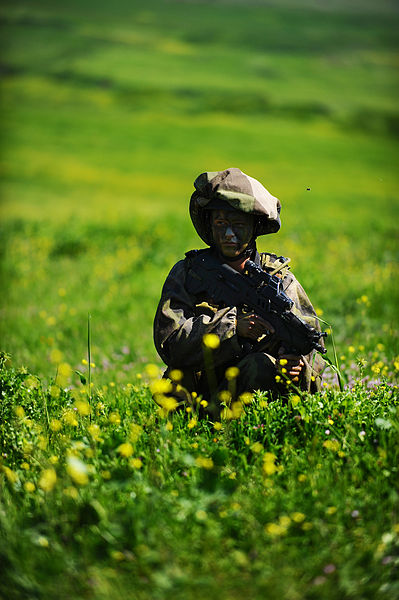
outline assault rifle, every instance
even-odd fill
[[[248,260],[245,264],[244,274],[239,273],[225,263],[221,263],[217,258],[208,252],[195,250],[187,253],[189,260],[189,267],[187,272],[186,283],[187,290],[194,295],[204,293],[218,303],[222,302],[227,306],[247,307],[268,321],[274,328],[276,338],[280,340],[287,354],[307,355],[314,349],[325,355],[326,350],[320,342],[320,338],[325,337],[328,333],[318,331],[295,315],[291,310],[294,303],[283,291],[280,278],[275,275],[271,275],[264,271],[252,261]]]

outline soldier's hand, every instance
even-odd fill
[[[256,341],[261,336],[266,333],[274,333],[274,327],[264,319],[259,316],[255,314],[245,314],[237,317],[237,327],[236,327],[238,336],[251,339]]]
[[[294,382],[298,382],[301,373],[304,365],[303,357],[291,354],[287,354],[284,348],[279,349],[279,355],[276,364],[277,370],[290,378]],[[283,368],[286,371],[282,371]]]

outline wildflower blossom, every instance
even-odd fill
[[[132,468],[136,469],[140,469],[142,466],[142,460],[139,458],[132,458],[131,460],[130,458],[129,464]]]
[[[51,430],[51,431],[56,432],[60,431],[62,428],[62,422],[57,419],[52,419],[50,422],[49,426]]]
[[[88,426],[88,431],[91,437],[94,441],[99,442],[103,441],[103,438],[101,438],[101,430],[98,424],[92,424]]]
[[[205,347],[213,350],[218,348],[220,344],[220,341],[217,335],[212,333],[208,333],[210,334],[205,334],[203,337],[203,343]]]
[[[78,458],[74,456],[67,456],[67,471],[69,475],[74,482],[79,485],[86,485],[88,482],[88,470],[86,465]]]
[[[123,457],[128,458],[132,455],[134,450],[132,444],[128,442],[124,443],[122,443],[117,449],[118,453]]]
[[[194,428],[197,424],[198,423],[196,418],[192,418],[189,422],[187,426],[190,429]]]
[[[263,469],[264,473],[268,476],[274,474],[278,469],[276,465],[275,464],[276,456],[272,453],[266,452],[263,457]]]
[[[260,453],[263,449],[263,445],[259,442],[255,442],[251,447],[251,451],[256,454]]]
[[[24,489],[29,493],[31,493],[35,491],[36,487],[34,483],[29,481],[28,481],[24,483]]]
[[[219,422],[214,422],[213,427],[216,431],[220,431],[222,428],[223,427],[221,423]]]
[[[165,426],[166,430],[168,431],[172,431],[173,429],[173,424],[169,421],[168,421]]]
[[[183,377],[183,373],[181,370],[177,369],[174,369],[170,371],[169,376],[172,381],[177,382],[181,381]]]
[[[226,370],[225,375],[226,379],[229,381],[236,379],[238,377],[239,373],[240,372],[238,367],[230,367]]]
[[[46,492],[51,492],[53,489],[57,481],[57,476],[56,472],[54,468],[47,468],[49,469],[44,469],[39,480],[38,484],[41,489]]]
[[[202,468],[209,470],[213,468],[214,464],[212,458],[209,458],[200,456],[195,459],[195,461],[196,465]]]

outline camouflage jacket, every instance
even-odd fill
[[[239,308],[232,306],[220,306],[214,304],[211,298],[203,296],[197,297],[190,294],[185,287],[185,282],[189,258],[177,262],[170,272],[164,284],[154,323],[154,340],[157,351],[169,368],[177,368],[187,372],[200,373],[203,369],[203,356],[202,339],[205,334],[213,333],[218,336],[220,343],[213,356],[216,366],[232,366],[249,353],[244,348],[243,339],[238,337],[236,330],[236,322]],[[274,272],[281,277],[283,290],[294,303],[292,310],[300,318],[319,330],[318,321],[313,307],[303,288],[285,264],[286,259],[269,253],[257,254],[256,260],[266,272]],[[304,358],[305,366],[302,376],[302,388],[313,392],[320,388],[320,374],[326,364],[318,353],[313,352]],[[270,334],[260,349],[275,359],[281,343]]]

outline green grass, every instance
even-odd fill
[[[10,598],[214,598],[349,598],[393,598],[398,591],[397,438],[398,311],[397,48],[398,9],[393,2],[288,0],[256,2],[78,2],[58,3],[38,1],[3,3],[1,192],[1,348],[12,356],[2,365],[0,559],[7,573],[0,584]],[[188,202],[199,172],[237,166],[260,181],[282,201],[282,230],[276,235],[259,239],[259,248],[291,257],[293,270],[325,319],[333,325],[342,372],[349,387],[342,393],[330,384],[331,374],[321,394],[285,404],[258,394],[239,419],[224,422],[220,431],[205,419],[189,429],[192,413],[160,414],[150,396],[146,364],[162,366],[152,344],[152,322],[164,279],[172,266],[189,249],[202,246],[188,218]],[[88,392],[75,370],[87,377],[87,316],[90,312],[92,331],[91,416],[83,414]],[[67,466],[70,454],[79,458],[89,479],[79,480]],[[55,469],[58,482],[46,492],[45,469]],[[133,456],[125,458],[117,450],[124,442],[133,444]],[[268,475],[262,467],[269,452],[276,470]],[[131,423],[141,426],[138,440],[131,439]],[[97,441],[94,424],[102,431]]]

